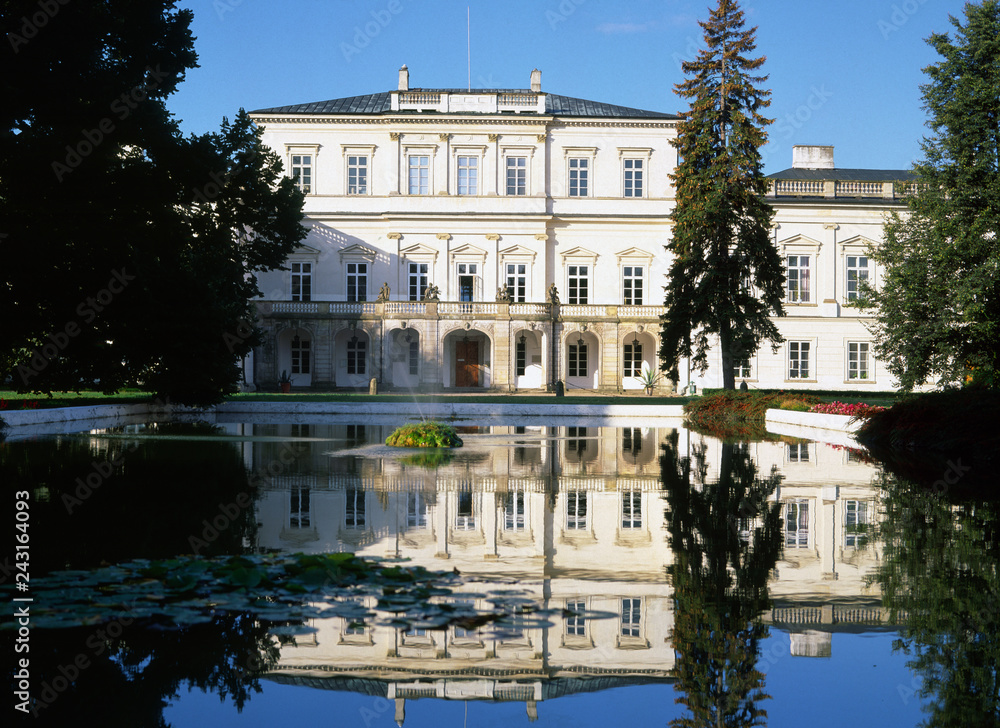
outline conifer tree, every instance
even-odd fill
[[[915,165],[917,193],[908,200],[908,214],[890,216],[882,241],[869,252],[884,273],[881,288],[867,290],[863,306],[874,311],[876,352],[905,390],[937,377],[941,384],[960,384],[971,378],[987,385],[1000,386],[1000,0],[988,0],[979,5],[966,4],[966,25],[951,17],[956,30],[954,41],[946,34],[932,34],[927,41],[943,59],[924,70],[931,82],[921,87],[932,133],[922,144],[924,160]]]
[[[724,389],[735,388],[734,364],[752,355],[765,338],[775,347],[783,341],[771,317],[783,315],[784,275],[782,262],[770,238],[771,207],[763,198],[767,188],[760,152],[767,139],[765,127],[772,122],[760,114],[770,103],[770,91],[760,87],[767,77],[754,75],[766,58],[753,56],[756,28],[744,29],[744,16],[735,0],[720,0],[707,22],[702,22],[706,46],[694,61],[682,64],[688,78],[674,88],[692,107],[682,115],[676,147],[680,158],[674,179],[677,203],[673,216],[672,238],[666,249],[673,255],[666,290],[660,353],[661,369],[674,369],[680,357],[690,357],[695,368],[706,371],[712,337],[717,337],[721,348]]]

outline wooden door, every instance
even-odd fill
[[[456,354],[455,371],[455,387],[479,387],[479,364],[478,360],[479,344],[475,341],[457,340],[455,347]]]

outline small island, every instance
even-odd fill
[[[463,446],[463,441],[458,436],[454,428],[439,422],[428,421],[414,424],[405,425],[396,429],[385,441],[386,445],[397,447],[420,448],[455,448]]]

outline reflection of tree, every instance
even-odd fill
[[[674,726],[760,726],[767,713],[757,703],[769,697],[764,691],[764,676],[756,667],[760,641],[769,633],[758,617],[768,606],[767,580],[782,548],[779,504],[767,502],[781,479],[777,472],[762,478],[745,445],[723,444],[718,477],[709,481],[705,446],[697,447],[691,457],[679,457],[676,436],[665,446],[660,467],[668,505],[667,518],[674,563],[670,568],[675,596],[675,621],[673,641],[677,655],[678,701],[690,709],[692,716],[673,720]]]
[[[239,711],[254,693],[261,691],[258,677],[277,664],[278,648],[265,626],[251,615],[234,613],[215,617],[207,624],[156,630],[133,625],[118,629],[128,618],[99,627],[64,630],[36,630],[32,636],[32,674],[36,676],[32,696],[46,704],[35,704],[36,717],[31,724],[38,726],[94,725],[129,728],[166,727],[162,713],[169,699],[176,697],[184,685],[218,695],[221,700],[230,699]],[[74,664],[82,668],[67,688],[61,676]],[[46,685],[63,689],[46,691]]]
[[[928,726],[1000,726],[1000,529],[1000,502],[952,502],[948,497],[885,472],[880,477],[885,518],[878,528],[883,545],[883,563],[876,576],[891,620],[901,620],[906,626],[898,645],[914,657],[908,664],[920,677],[922,686],[900,686],[901,698],[907,699],[915,693],[928,702]]]

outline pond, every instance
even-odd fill
[[[950,500],[948,492],[901,480],[855,450],[796,439],[734,444],[699,435],[673,420],[575,420],[571,427],[541,417],[456,423],[466,446],[439,460],[382,445],[399,418],[284,417],[262,422],[226,420],[211,423],[144,423],[13,441],[0,445],[0,476],[11,496],[26,490],[30,532],[30,587],[15,592],[18,557],[4,562],[4,596],[13,606],[2,621],[16,672],[13,690],[29,687],[35,725],[92,724],[106,726],[252,726],[307,722],[356,726],[527,725],[715,725],[722,714],[726,725],[938,725],[998,720],[998,525],[996,504]],[[28,608],[30,630],[18,633],[11,615]],[[392,562],[376,568],[347,554]]]

